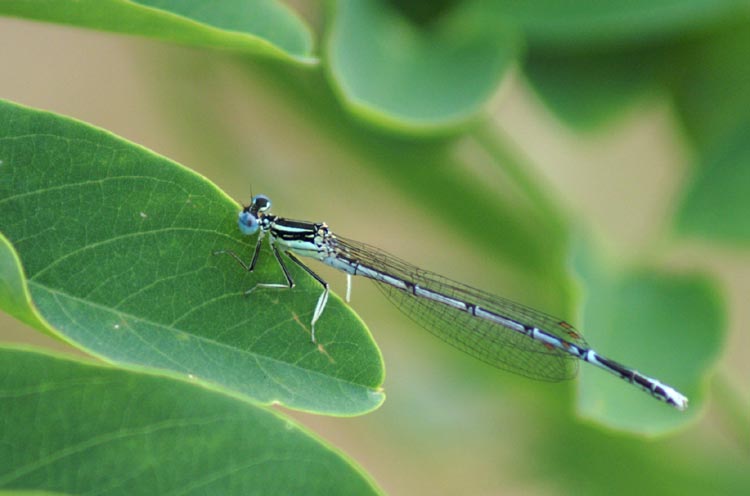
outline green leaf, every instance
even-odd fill
[[[327,67],[330,80],[343,102],[358,116],[382,126],[403,132],[426,133],[440,131],[464,123],[478,112],[495,92],[500,81],[514,60],[519,45],[516,31],[496,16],[486,18],[479,2],[466,2],[431,26],[423,28],[413,25],[384,2],[373,0],[342,0],[335,2],[332,22],[325,49],[329,63]]]
[[[750,66],[747,62],[750,57],[750,23],[744,21],[710,33],[676,48],[670,69],[670,88],[674,96],[675,107],[682,120],[689,136],[698,148],[700,153],[714,153],[717,147],[726,146],[728,140],[732,139],[738,127],[750,121]]]
[[[64,494],[69,494],[71,493],[51,492],[47,491],[27,490],[10,490],[6,491],[4,490],[0,490],[0,496],[64,496]]]
[[[669,82],[676,99],[677,110],[682,114],[690,134],[702,147],[736,123],[739,109],[750,109],[750,92],[742,90],[748,80],[747,65],[750,25],[734,23],[708,35],[696,36],[687,42],[681,39],[679,44],[673,42],[629,43],[607,46],[587,44],[563,49],[557,44],[531,47],[524,63],[524,70],[531,84],[553,111],[569,124],[582,129],[593,129],[620,113],[649,91],[662,91],[665,80]]]
[[[689,398],[689,410],[680,412],[657,401],[641,390],[609,374],[589,366],[582,370],[579,387],[578,409],[581,415],[614,428],[649,435],[660,434],[683,426],[699,414],[703,403],[706,377],[715,364],[724,338],[726,324],[723,304],[714,287],[704,276],[693,274],[677,274],[640,270],[631,270],[617,273],[611,268],[602,267],[591,255],[590,248],[579,246],[574,250],[574,265],[581,279],[585,294],[581,325],[591,346],[601,354],[627,365],[676,389]]]
[[[708,238],[713,240],[747,245],[750,238],[750,227],[747,222],[750,211],[750,89],[750,65],[746,63],[750,58],[750,24],[743,22],[734,28],[712,33],[694,42],[681,47],[678,67],[673,74],[671,88],[675,97],[675,105],[689,135],[697,147],[698,154],[685,195],[676,214],[675,227],[680,234]]]
[[[524,62],[524,71],[530,83],[549,107],[568,124],[581,129],[594,129],[622,112],[649,90],[654,88],[663,62],[663,52],[653,47],[606,51],[598,53],[569,51],[561,53],[555,50],[531,49]]]
[[[574,2],[566,0],[538,0],[532,1],[502,0],[491,0],[491,4],[501,13],[521,26],[532,46],[546,45],[550,47],[573,46],[584,47],[604,43],[616,44],[636,43],[673,36],[685,31],[696,30],[730,20],[745,13],[747,2],[743,0],[632,0],[625,2],[614,0],[578,0]]]
[[[726,142],[715,148],[712,153],[706,153],[700,163],[694,169],[694,175],[676,216],[676,228],[679,233],[732,243],[738,243],[746,246],[750,245],[750,178],[750,114],[748,114],[748,121],[738,126]]]
[[[48,331],[47,326],[30,303],[30,298],[21,265],[16,253],[9,241],[0,232],[0,307],[13,316],[29,325],[49,334],[55,336],[54,334]],[[0,168],[4,164],[0,163]]]
[[[205,47],[226,49],[278,58],[305,64],[316,63],[316,58],[312,54],[312,37],[309,27],[290,9],[283,3],[273,0],[219,0],[208,3],[203,1],[165,0],[7,0],[0,3],[0,15],[5,15],[154,38],[167,41]]]
[[[194,385],[162,376],[133,373],[24,350],[0,348],[0,416],[3,420],[0,429],[0,487],[18,490],[44,490],[72,494],[376,494],[378,490],[358,466],[291,421],[276,413]]]
[[[735,445],[723,444],[718,440],[725,437],[705,436],[704,423],[677,436],[646,440],[641,436],[627,436],[607,429],[595,428],[588,422],[570,422],[563,416],[546,415],[536,430],[534,444],[525,448],[533,456],[533,463],[526,460],[533,481],[544,479],[554,486],[558,493],[580,496],[601,496],[663,495],[678,496],[734,495],[747,494],[750,483],[746,460]],[[694,444],[701,449],[686,449],[686,445]]]
[[[28,294],[18,284],[19,267],[4,270],[2,275],[11,294],[0,301],[13,315],[27,315],[32,305],[58,336],[86,351],[114,363],[163,369],[263,403],[278,402],[293,408],[350,416],[374,409],[384,400],[379,388],[383,379],[382,358],[361,321],[334,296],[316,326],[318,345],[311,344],[309,324],[321,285],[291,263],[296,289],[258,289],[246,298],[242,294],[257,283],[284,281],[278,266],[265,243],[257,270],[250,275],[228,256],[212,256],[214,250],[231,249],[249,259],[256,238],[242,237],[237,227],[238,206],[204,178],[142,148],[100,130],[69,119],[3,102],[0,106],[0,230],[12,244],[23,266]],[[4,265],[15,256],[6,248],[1,259]],[[25,320],[41,330],[40,321]]]

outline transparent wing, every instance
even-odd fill
[[[439,338],[474,357],[501,369],[538,380],[555,381],[570,379],[577,373],[578,359],[568,353],[535,340],[521,333],[492,322],[474,316],[469,313],[424,297],[415,297],[412,293],[373,279],[384,294],[406,315]],[[589,348],[581,335],[569,324],[559,319],[514,302],[468,286],[431,272],[416,267],[375,247],[336,236],[335,245],[339,253],[348,259],[432,291],[482,308],[525,325],[534,327],[584,348]]]

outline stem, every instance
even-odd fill
[[[560,204],[554,200],[552,195],[542,187],[538,174],[531,177],[527,172],[534,169],[529,161],[523,157],[517,147],[512,144],[510,139],[498,127],[493,125],[491,119],[485,118],[481,123],[473,127],[470,133],[499,166],[513,179],[515,183],[538,209],[543,218],[550,219],[551,226],[560,231],[564,231],[568,221],[561,212]]]

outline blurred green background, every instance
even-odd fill
[[[630,8],[579,1],[573,12],[557,9],[565,2],[442,2],[423,8],[392,9],[397,2],[299,3],[293,8],[312,29],[322,66],[276,56],[191,48],[147,39],[14,19],[0,18],[0,97],[83,120],[143,145],[206,176],[240,202],[261,191],[274,199],[274,213],[328,223],[336,233],[381,247],[420,266],[562,316],[580,326],[595,349],[678,386],[643,362],[675,361],[663,368],[699,399],[683,417],[657,404],[663,418],[602,412],[592,385],[615,383],[611,394],[628,398],[627,385],[584,371],[580,382],[540,385],[482,365],[440,343],[392,308],[372,284],[355,279],[352,304],[384,351],[387,401],[373,413],[355,418],[333,418],[286,411],[359,462],[388,494],[741,494],[750,490],[750,22],[743,2],[639,2]],[[632,321],[622,318],[654,303],[681,323],[689,307],[709,308],[695,319],[721,312],[707,327],[639,328],[625,336]],[[0,339],[74,351],[0,314]],[[663,299],[661,274],[699,278],[696,302]],[[341,295],[345,277],[325,268],[314,266]],[[601,322],[620,333],[609,337],[584,324]]]

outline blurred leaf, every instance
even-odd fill
[[[575,267],[581,278],[585,295],[581,326],[594,349],[605,356],[632,367],[673,387],[688,397],[691,404],[686,412],[680,412],[660,403],[641,390],[611,375],[587,366],[581,375],[578,404],[581,415],[617,429],[651,435],[661,434],[684,425],[700,413],[707,377],[716,362],[723,342],[726,324],[723,303],[712,284],[704,277],[693,274],[669,274],[652,271],[629,271],[616,275],[601,266],[589,253],[589,248],[577,247],[574,255]]]
[[[466,0],[386,0],[391,6],[414,23],[421,25],[428,25],[438,20]]]
[[[589,47],[604,44],[619,45],[665,39],[685,31],[697,30],[731,20],[747,13],[747,0],[631,0],[627,2],[612,0],[578,0],[574,2],[566,0],[541,0],[529,1],[507,0],[487,0],[484,4],[493,5],[496,10],[519,25],[524,31],[531,46],[545,45],[551,48],[560,48],[566,46]]]
[[[0,230],[12,244],[22,262],[29,294],[22,293],[17,280],[20,267],[6,269],[11,255],[3,253],[4,276],[13,295],[0,301],[13,315],[25,315],[33,305],[56,334],[88,352],[115,363],[161,368],[264,403],[277,401],[289,407],[341,415],[359,414],[377,407],[384,399],[379,387],[383,379],[382,358],[360,320],[336,298],[332,298],[317,326],[318,346],[310,343],[309,322],[321,289],[319,284],[291,263],[297,287],[293,290],[259,289],[246,298],[242,294],[258,282],[283,280],[278,266],[265,246],[257,271],[250,275],[228,256],[211,256],[216,249],[231,249],[249,258],[256,238],[243,238],[236,226],[238,206],[204,178],[138,146],[71,119],[0,102]]]
[[[743,22],[729,26],[723,30],[714,32],[685,44],[675,53],[680,56],[669,67],[671,74],[671,89],[674,95],[676,109],[681,117],[690,137],[698,147],[700,154],[716,152],[716,148],[727,145],[729,140],[733,139],[737,128],[750,122],[750,27],[750,23]]]
[[[217,0],[213,2],[173,0],[5,0],[0,3],[0,15],[12,16],[140,36],[204,47],[220,48],[284,59],[307,64],[317,62],[312,53],[312,37],[309,27],[290,9],[283,3],[273,0]]]
[[[297,425],[275,413],[194,385],[164,377],[123,371],[23,350],[0,348],[0,439],[0,487],[27,490],[47,490],[72,494],[304,494],[374,494],[379,492],[361,469]]]
[[[746,61],[749,55],[750,37],[750,26],[733,23],[722,30],[715,40],[707,40],[705,35],[695,35],[688,41],[666,44],[657,39],[646,45],[643,38],[636,43],[614,45],[588,44],[571,47],[561,47],[557,44],[530,47],[523,67],[531,84],[553,111],[570,125],[583,129],[592,129],[604,123],[626,108],[648,91],[662,88],[665,76],[672,86],[677,96],[678,110],[683,113],[692,136],[701,142],[735,122],[740,97],[747,104],[750,92],[742,91],[750,82]],[[622,4],[625,9],[631,7],[632,3]]]
[[[529,477],[535,481],[542,479],[561,494],[622,496],[643,495],[677,496],[734,495],[747,494],[750,486],[750,472],[747,458],[727,449],[725,445],[704,446],[706,438],[693,433],[676,439],[653,439],[646,443],[642,437],[625,436],[606,430],[595,428],[586,423],[567,422],[563,417],[551,415],[538,424],[537,444],[528,449],[534,456],[534,463],[524,463],[520,470],[530,472]]]
[[[524,62],[524,70],[531,84],[550,108],[569,125],[584,129],[594,129],[624,110],[645,93],[656,86],[656,78],[664,61],[664,55],[660,49],[652,46],[644,49],[636,48],[593,53],[588,51],[578,52],[569,51],[563,52],[541,49],[531,49]]]
[[[671,87],[675,96],[675,106],[698,150],[698,159],[693,169],[692,177],[675,219],[677,232],[687,235],[700,236],[722,241],[747,244],[750,237],[750,228],[746,220],[750,214],[750,64],[750,24],[743,22],[730,29],[712,33],[682,47],[680,63],[672,72]]]
[[[750,241],[750,180],[750,112],[748,122],[738,126],[726,142],[715,148],[712,153],[707,153],[699,165],[695,167],[694,176],[677,213],[676,222],[676,229],[683,234],[748,245]]]
[[[475,115],[495,92],[501,79],[515,59],[518,48],[517,33],[498,16],[486,17],[480,2],[465,2],[427,27],[421,28],[411,23],[386,3],[375,0],[341,0],[334,3],[333,18],[325,49],[329,63],[329,77],[344,103],[356,114],[381,126],[404,132],[430,133],[461,124]]]

